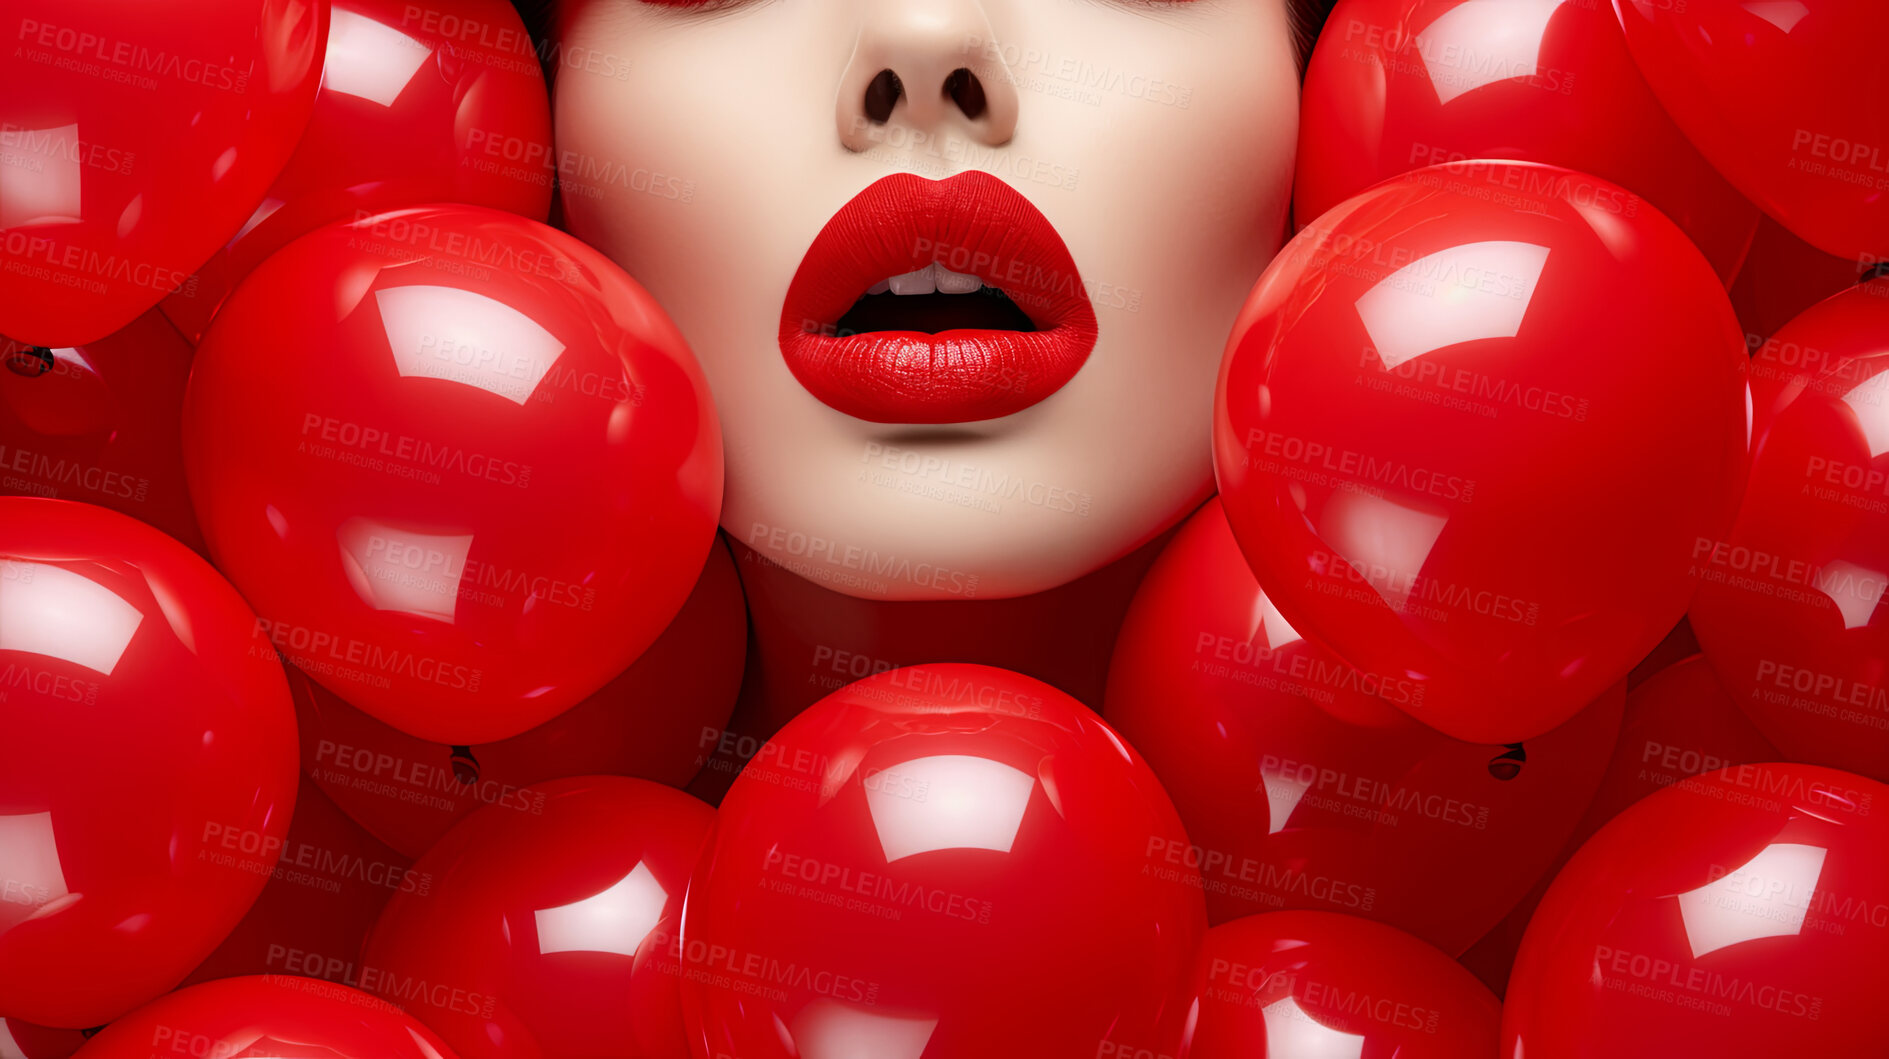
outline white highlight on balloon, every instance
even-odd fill
[[[1394,611],[1403,612],[1432,550],[1449,520],[1447,516],[1430,514],[1369,493],[1347,491],[1334,494],[1324,509],[1319,528],[1321,539],[1348,562]]]
[[[1879,371],[1846,392],[1841,399],[1855,415],[1872,459],[1889,450],[1889,371]]]
[[[1541,46],[1549,21],[1566,0],[1472,0],[1452,8],[1416,34],[1417,48],[1441,103],[1448,104],[1461,95],[1490,84],[1538,74]]]
[[[1842,560],[1827,563],[1818,574],[1817,588],[1834,603],[1842,617],[1845,630],[1863,627],[1868,624],[1889,583],[1889,576]]]
[[[56,833],[50,811],[0,816],[0,889],[5,892],[6,902],[0,908],[0,931],[28,917],[32,911],[68,895],[69,889],[58,854]]]
[[[794,1017],[792,1036],[798,1055],[804,1059],[920,1059],[939,1021],[936,1017],[899,1016],[869,1012],[833,998],[822,998],[809,1004]]]
[[[1358,300],[1356,308],[1386,370],[1393,370],[1410,359],[1457,343],[1516,336],[1528,310],[1550,250],[1540,245],[1513,241],[1487,241],[1453,246],[1414,261],[1381,280]]]
[[[559,340],[530,317],[507,304],[474,291],[431,285],[411,285],[374,291],[386,333],[399,375],[452,381],[484,390],[523,406],[565,348]]]
[[[356,517],[345,520],[336,531],[343,571],[358,597],[376,610],[400,612],[452,624],[474,534],[431,534],[398,529],[371,519]]]
[[[639,861],[628,874],[601,892],[572,903],[534,912],[540,954],[575,951],[612,953],[633,957],[644,939],[658,924],[669,895],[644,863]]]
[[[104,586],[58,565],[0,559],[0,651],[20,651],[61,659],[106,675],[112,674],[144,618],[143,612]]]
[[[1800,0],[1754,0],[1743,5],[1747,11],[1773,25],[1788,35],[1803,18],[1809,14],[1809,7]]]
[[[1767,846],[1749,861],[1716,880],[1675,896],[1694,959],[1749,940],[1800,934],[1828,851],[1821,847],[1795,843],[1776,843]]]
[[[1361,1059],[1365,1042],[1364,1036],[1341,1032],[1319,1022],[1301,1008],[1294,997],[1288,995],[1261,1009],[1266,1027],[1266,1054],[1303,1059]]]
[[[424,64],[433,56],[433,50],[415,39],[381,22],[337,6],[332,13],[321,86],[322,90],[338,92],[390,107]]]
[[[0,181],[0,229],[38,225],[79,223],[82,211],[82,161],[86,156],[76,123],[39,129],[10,128],[0,135],[0,166],[6,177]]]
[[[1010,852],[1035,786],[1034,777],[1006,764],[981,757],[957,755],[940,755],[915,759],[868,776],[864,781],[868,806],[888,863],[921,853],[946,849],[975,849]]]

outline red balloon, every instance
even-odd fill
[[[1746,468],[1746,356],[1723,289],[1682,233],[1654,210],[1625,215],[1628,193],[1580,173],[1524,163],[1462,163],[1407,173],[1348,201],[1294,238],[1267,269],[1236,323],[1222,367],[1214,423],[1215,464],[1227,515],[1250,565],[1287,622],[1377,681],[1412,681],[1425,691],[1411,715],[1450,736],[1475,743],[1514,743],[1554,729],[1628,673],[1682,616],[1695,584],[1688,567],[1695,543],[1729,526]]]
[[[3,497],[0,507],[0,747],[0,1015],[56,1027],[96,1026],[174,986],[229,933],[262,888],[270,859],[282,845],[295,794],[295,725],[280,665],[254,631],[256,620],[240,596],[197,555],[142,523],[105,509],[63,501]]]
[[[741,683],[747,630],[739,579],[726,549],[719,544],[712,548],[701,579],[673,623],[631,667],[585,701],[526,733],[488,745],[450,747],[410,737],[355,709],[297,672],[290,677],[298,712],[303,766],[309,776],[361,825],[411,858],[426,852],[446,830],[485,804],[520,805],[528,786],[570,775],[628,775],[678,787],[686,786],[721,739]]]
[[[1200,885],[1181,824],[1154,774],[1116,734],[1074,699],[1041,682],[989,666],[943,664],[892,670],[842,688],[796,717],[750,761],[722,804],[716,829],[692,878],[683,925],[683,1003],[694,1055],[758,1059],[859,1054],[904,1059],[981,1056],[1069,1057],[1179,1055],[1190,961],[1205,927]]]
[[[196,270],[195,282],[162,301],[163,312],[194,342],[200,339],[213,314],[242,278],[286,243],[328,222],[439,200],[487,206],[545,221],[556,171],[548,103],[536,51],[517,13],[507,0],[334,0],[320,92],[298,147],[241,230]]]
[[[1517,747],[1458,743],[1411,719],[1389,701],[1420,708],[1422,688],[1411,681],[1379,684],[1292,631],[1253,580],[1215,499],[1186,524],[1143,583],[1117,641],[1104,715],[1142,753],[1173,799],[1197,852],[1212,922],[1283,908],[1341,912],[1389,924],[1455,955],[1486,933],[1553,862],[1599,780],[1618,732],[1622,699],[1619,686],[1555,731]]]
[[[1331,912],[1285,911],[1242,918],[1211,928],[1201,948],[1195,980],[1197,1018],[1188,1059],[1301,1059],[1395,1055],[1396,1059],[1467,1059],[1495,1054],[1502,1008],[1490,991],[1443,953],[1405,933],[1371,921]]]
[[[677,790],[624,776],[556,779],[535,788],[531,812],[500,805],[486,807],[454,827],[414,868],[434,881],[432,893],[395,896],[376,925],[363,953],[364,982],[431,1026],[464,1059],[587,1059],[668,1059],[687,1055],[679,998],[681,969],[677,927],[691,870],[716,817],[707,805]],[[453,989],[403,997],[399,991],[411,982],[451,983]]]
[[[1889,5],[1857,0],[1786,0],[1780,3],[1676,2],[1672,0],[1615,0],[1633,56],[1664,107],[1699,150],[1745,195],[1804,240],[1839,258],[1889,252],[1889,106],[1882,95],[1889,68],[1879,44],[1889,33]]]
[[[159,313],[152,310],[106,338],[73,347],[54,348],[31,346],[0,337],[0,432],[0,495],[29,495],[78,500],[111,508],[149,523],[196,550],[204,550],[186,486],[181,445],[180,409],[194,350]]]
[[[0,1055],[13,1059],[66,1059],[77,1051],[85,1042],[85,1035],[77,1029],[49,1029],[14,1019],[0,1018]]]
[[[1762,218],[1747,258],[1729,293],[1740,322],[1745,329],[1748,348],[1754,352],[1791,320],[1820,301],[1858,282],[1873,263],[1833,257],[1810,246],[1768,217]]]
[[[1889,787],[1854,775],[1806,764],[1742,765],[1682,781],[1632,807],[1586,844],[1550,888],[1526,933],[1506,1000],[1501,1055],[1508,1059],[1721,1057],[1725,1059],[1876,1055],[1889,1037],[1889,1010],[1881,1002],[1889,980],[1889,881]]]
[[[1663,111],[1634,64],[1611,6],[1591,2],[1471,0],[1341,0],[1332,12],[1311,59],[1304,84],[1294,192],[1296,217],[1303,224],[1383,179],[1427,165],[1476,158],[1541,162],[1595,174],[1645,198],[1685,231],[1729,284],[1751,240],[1760,213],[1703,159]]]
[[[258,899],[221,945],[183,981],[185,985],[241,975],[287,973],[330,978],[352,964],[377,916],[396,893],[430,894],[434,881],[412,870],[411,861],[366,833],[305,779],[298,789],[294,816]]]
[[[269,638],[296,665],[355,706],[417,738],[454,745],[499,741],[539,725],[595,693],[654,641],[687,597],[713,544],[721,491],[720,437],[706,385],[683,339],[649,296],[606,258],[565,234],[509,213],[471,206],[429,206],[326,227],[296,242],[259,268],[224,307],[200,348],[185,403],[185,453],[192,494],[214,558],[262,615]]]
[[[1462,956],[1462,963],[1498,993],[1504,989],[1525,930],[1550,882],[1584,842],[1631,805],[1686,778],[1729,766],[1775,760],[1779,755],[1728,697],[1705,660],[1696,654],[1664,669],[1627,693],[1625,722],[1600,787],[1551,868],[1498,926]]]
[[[227,1059],[455,1059],[435,1034],[393,1005],[358,990],[314,979],[281,974],[215,980],[170,994],[106,1027],[78,1053],[80,1059],[145,1059],[194,1056]]]
[[[1730,536],[1701,537],[1694,559],[1704,578],[1690,615],[1705,652],[1733,697],[1783,754],[1889,781],[1889,611],[1879,606],[1889,582],[1889,278],[1848,290],[1806,312],[1769,342],[1753,362],[1756,453],[1743,509]]]
[[[249,217],[295,147],[314,103],[328,23],[328,0],[193,0],[156,4],[101,0],[3,0],[11,56],[0,68],[0,149],[7,157],[0,183],[0,245],[8,264],[0,279],[0,332],[29,344],[49,346],[89,344],[121,329],[187,280],[190,272]]]

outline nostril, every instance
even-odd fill
[[[886,123],[903,91],[902,83],[896,74],[888,68],[879,72],[867,86],[864,101],[865,111],[869,120],[876,124]]]
[[[980,81],[973,72],[965,68],[958,68],[948,75],[944,83],[944,94],[953,101],[968,118],[976,119],[987,111],[987,100]]]

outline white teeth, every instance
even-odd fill
[[[965,294],[974,293],[982,287],[982,281],[975,275],[956,273],[934,262],[932,266],[935,276],[936,289],[941,293],[952,294]]]
[[[932,267],[928,265],[924,268],[904,274],[892,276],[887,281],[893,294],[902,296],[929,294],[935,292],[935,280]]]
[[[935,292],[949,294],[967,294],[976,292],[983,286],[982,281],[975,275],[954,272],[934,262],[926,267],[909,273],[893,276],[874,285],[868,290],[869,294],[885,293],[888,289],[895,295],[929,294]]]

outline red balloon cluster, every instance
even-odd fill
[[[1551,864],[1599,783],[1621,721],[1621,690],[1613,688],[1556,730],[1517,746],[1462,743],[1420,724],[1392,703],[1422,704],[1419,686],[1379,684],[1296,633],[1253,580],[1216,499],[1191,518],[1151,570],[1132,605],[1114,653],[1105,714],[1160,778],[1179,810],[1202,873],[1210,916],[1215,923],[1283,908],[1340,912],[1389,924],[1454,955],[1486,933]]]
[[[161,309],[192,342],[200,340],[216,310],[246,275],[290,241],[326,223],[419,203],[450,202],[487,206],[541,221],[548,216],[556,164],[550,146],[550,114],[537,54],[517,13],[506,0],[456,0],[448,4],[385,0],[333,0],[320,90],[298,145],[239,230],[201,264],[181,289],[165,298]]]
[[[1819,303],[1781,330],[1752,360],[1755,460],[1738,522],[1724,537],[1701,538],[1694,555],[1704,580],[1692,607],[1692,621],[1705,652],[1734,698],[1770,740],[1792,760],[1818,762],[1889,781],[1889,612],[1880,605],[1889,586],[1889,280],[1873,280]]]
[[[486,745],[448,746],[416,738],[370,716],[299,672],[289,673],[300,726],[303,767],[312,781],[373,835],[411,858],[425,853],[450,827],[485,805],[524,805],[530,796],[525,789],[551,779],[584,775],[636,776],[676,787],[687,786],[722,739],[742,679],[746,637],[741,584],[725,546],[713,544],[700,581],[673,621],[634,664],[582,702],[527,732]]]
[[[1600,177],[1638,195],[1677,223],[1728,284],[1738,271],[1758,218],[1758,212],[1703,159],[1659,105],[1634,63],[1612,8],[1605,3],[1468,0],[1341,0],[1314,52],[1306,75],[1293,208],[1302,228],[1336,205],[1380,181],[1424,166],[1475,159],[1506,159],[1558,165]]]
[[[721,538],[722,435],[704,373],[661,305],[603,254],[547,223],[561,171],[544,71],[565,42],[533,39],[516,0],[0,0],[10,43],[0,93],[0,1059],[1224,1059],[1880,1056],[1889,1038],[1889,616],[1889,241],[1889,6],[1852,0],[1337,0],[1310,57],[1301,98],[1292,238],[1232,322],[1215,394],[1198,407],[1221,495],[1079,581],[1023,599],[891,603],[844,597]],[[975,124],[974,95],[958,70],[946,91]],[[711,23],[655,12],[664,32]],[[965,445],[1024,427],[994,420]]]
[[[313,107],[330,27],[328,0],[191,0],[185,3],[131,4],[110,0],[10,0],[5,6],[10,55],[0,67],[0,130],[7,174],[0,181],[0,245],[8,267],[0,284],[0,335],[41,346],[91,343],[121,328],[189,281],[191,272],[249,218],[296,147]]]

